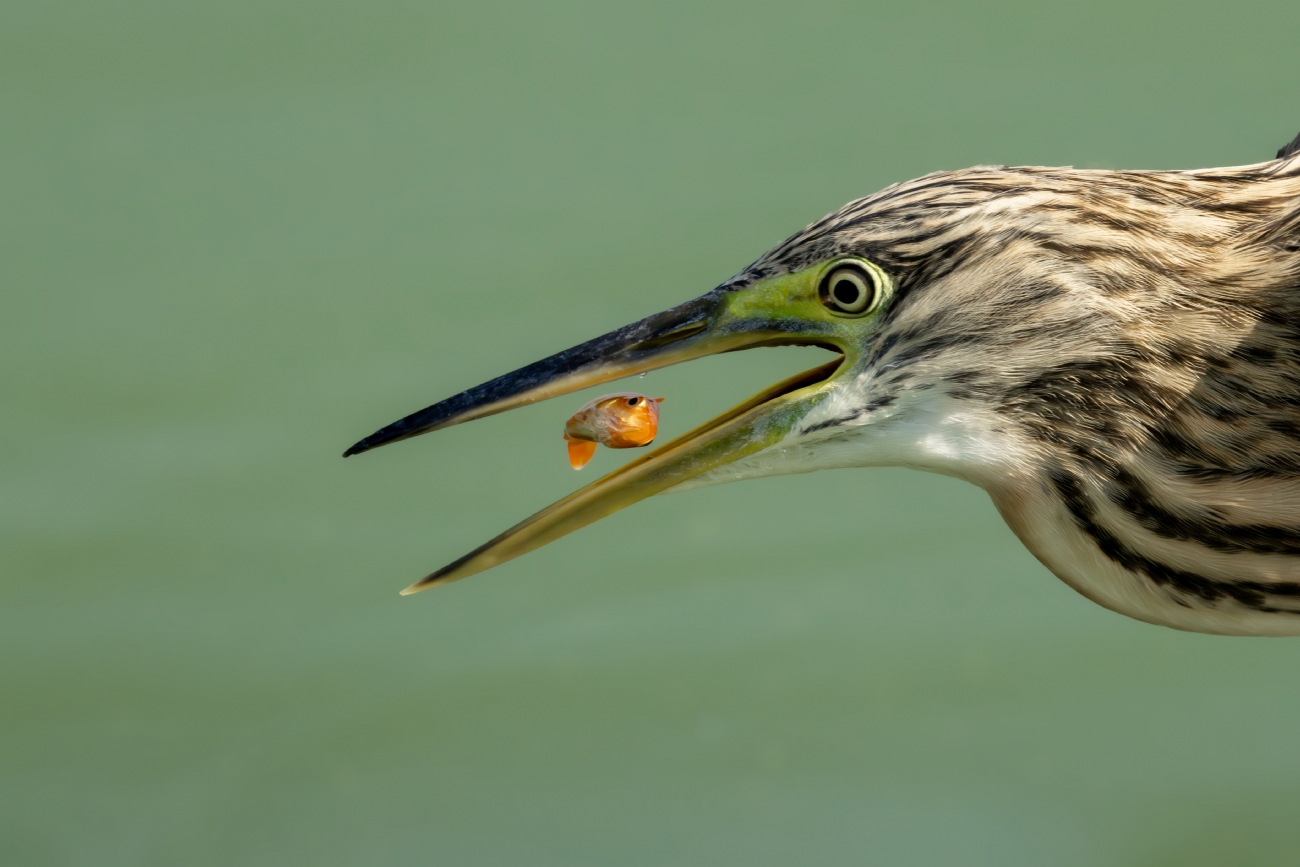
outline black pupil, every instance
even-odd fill
[[[832,293],[836,300],[842,304],[847,306],[852,305],[858,302],[862,291],[860,286],[856,283],[848,279],[841,279],[835,283]]]
[[[638,398],[632,398],[628,400],[628,406],[636,406],[639,400]]]

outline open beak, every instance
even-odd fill
[[[728,290],[718,289],[692,301],[624,327],[490,381],[410,415],[361,440],[344,453],[345,457],[404,439],[638,373],[721,352],[773,345],[819,345],[844,353],[846,349],[833,333],[811,320],[735,315]],[[755,453],[780,441],[822,396],[845,359],[841,358],[783,381],[541,511],[454,562],[406,588],[404,595],[472,575],[531,551],[621,509],[717,467]]]

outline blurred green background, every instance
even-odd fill
[[[405,600],[398,589],[628,458],[605,450],[581,476],[567,468],[559,428],[588,392],[341,461],[342,448],[386,422],[485,379],[708,290],[798,228],[850,199],[928,171],[986,163],[1168,168],[1242,164],[1268,158],[1300,128],[1296,3],[688,3],[304,2],[10,2],[0,5],[0,365],[0,567],[0,863],[7,865],[557,864],[1188,865],[1300,864],[1300,643],[1183,634],[1130,621],[1077,597],[1021,548],[978,489],[903,470],[854,470],[747,482],[650,500],[484,576]],[[665,397],[664,434],[675,434],[822,356],[815,350],[762,350],[655,372],[632,386]]]

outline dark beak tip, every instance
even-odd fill
[[[384,436],[390,431],[386,428],[368,436],[350,446],[343,454],[344,458],[370,451],[380,446],[406,438],[399,436]]]

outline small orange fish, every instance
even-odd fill
[[[635,393],[618,393],[599,397],[585,404],[565,424],[564,438],[567,442],[569,459],[573,469],[582,469],[594,455],[597,443],[616,449],[641,447],[649,444],[656,437],[661,398],[651,398]]]

